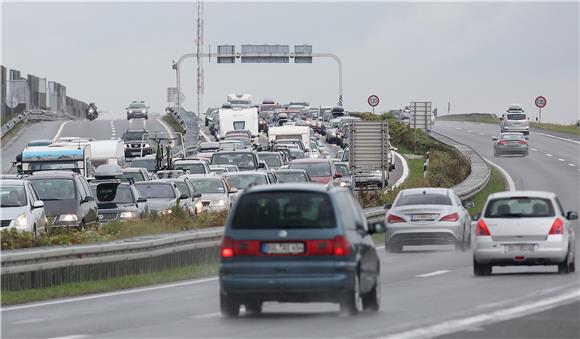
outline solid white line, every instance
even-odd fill
[[[54,142],[59,138],[65,125],[69,123],[71,121],[66,121],[62,123],[59,128],[56,134],[52,140]]]
[[[468,130],[467,132],[472,133],[473,131],[472,130]]]
[[[539,151],[535,148],[531,148],[532,151]]]
[[[550,154],[546,154],[546,156],[551,157],[553,156]]]
[[[40,322],[47,320],[49,318],[33,318],[31,319],[26,319],[18,321],[11,323],[11,325],[20,325],[27,324],[31,323]]]
[[[507,171],[500,166],[493,162],[489,160],[484,158],[484,160],[490,164],[498,169],[504,177],[508,185],[508,191],[514,191],[516,190],[516,186],[512,178]]]
[[[211,313],[198,315],[191,317],[194,319],[202,319],[216,317],[221,315],[220,311],[215,313]]]
[[[564,162],[565,160],[566,159],[558,158],[558,161]]]
[[[573,167],[577,165],[570,163],[567,165]]]
[[[580,299],[580,290],[576,290],[564,294],[548,298],[509,308],[456,320],[452,320],[433,325],[407,331],[388,336],[387,338],[407,339],[426,338],[434,338],[468,329],[469,328],[485,324],[498,322],[521,317],[547,310],[572,301]]]
[[[76,339],[85,338],[89,336],[87,335],[68,335],[70,336],[65,336],[49,338],[50,339]]]
[[[424,274],[416,275],[416,277],[430,277],[445,274],[451,271],[447,270],[439,270],[437,271],[436,271]]]
[[[210,141],[210,139],[203,131],[201,127],[199,128],[199,132],[203,137],[206,141]]]
[[[555,136],[548,134],[537,132],[533,132],[533,134],[536,134],[559,140],[573,143],[580,144],[580,142],[575,140],[568,139]]]
[[[483,133],[479,133],[480,136],[485,136],[485,134]]]
[[[89,300],[122,295],[139,293],[157,290],[193,285],[216,281],[218,277],[211,277],[213,278],[200,279],[176,283],[162,285],[150,287],[133,289],[122,291],[99,294],[87,296],[63,299],[22,305],[2,308],[0,310],[2,312],[33,308],[52,305],[69,303],[73,302]]]
[[[402,175],[399,179],[391,188],[392,189],[393,189],[403,184],[409,175],[409,170],[407,162],[405,158],[400,154],[396,152],[392,152],[400,159],[403,166],[403,171]]]
[[[461,127],[457,127],[454,129],[458,130],[462,130],[462,128]]]

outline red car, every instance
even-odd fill
[[[331,183],[333,179],[342,177],[341,173],[337,172],[333,162],[329,159],[297,159],[292,161],[289,165],[288,169],[304,169],[315,183],[327,184]]]

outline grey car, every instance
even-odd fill
[[[385,245],[387,250],[396,253],[401,252],[406,245],[431,245],[454,244],[463,251],[470,247],[471,222],[469,213],[457,195],[452,189],[438,188],[416,188],[403,190],[398,194],[393,203],[384,206],[389,209],[387,215]]]
[[[179,191],[176,184],[170,181],[157,179],[159,180],[139,182],[134,185],[142,196],[147,199],[147,203],[152,214],[163,215],[168,215],[173,213],[173,208],[178,205],[187,213],[188,211],[184,209],[180,203],[180,200],[187,199],[187,195]]]
[[[501,156],[507,154],[518,154],[523,156],[527,156],[529,152],[529,146],[525,136],[521,133],[500,133],[499,137],[491,137],[494,142],[494,156]]]
[[[196,193],[200,193],[203,209],[203,211],[210,212],[228,211],[231,207],[236,198],[237,189],[230,187],[228,183],[223,177],[211,174],[209,175],[184,175],[183,178],[186,178],[194,188]]]
[[[140,219],[148,216],[150,212],[146,197],[142,197],[134,186],[125,182],[120,182],[114,178],[109,180],[93,180],[90,184],[93,195],[96,199],[98,210],[98,215],[100,223],[105,223],[115,221],[123,221]]]
[[[302,169],[282,169],[276,171],[276,176],[278,180],[278,183],[308,183],[312,181],[306,170]]]
[[[491,275],[493,266],[534,265],[557,265],[559,273],[575,272],[575,234],[571,221],[578,219],[577,212],[571,211],[565,213],[558,198],[554,193],[537,191],[513,191],[496,193],[489,196],[483,210],[483,215],[477,214],[472,217],[475,223],[475,232],[473,244],[473,266],[475,275]]]
[[[162,181],[174,182],[181,193],[186,195],[188,197],[185,199],[180,199],[180,205],[184,211],[192,217],[204,211],[201,197],[201,193],[196,192],[192,184],[185,177],[181,177],[176,179],[163,179]]]
[[[44,203],[39,199],[31,185],[28,181],[10,179],[0,180],[0,191],[1,225],[1,229],[13,228],[19,231],[25,231],[37,234],[46,232],[47,220],[44,209]]]

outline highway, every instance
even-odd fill
[[[219,286],[216,277],[112,293],[2,308],[2,335],[6,338],[180,338],[185,337],[208,338],[289,338],[384,337],[415,338],[439,336],[488,338],[501,336],[538,337],[546,333],[555,338],[577,338],[580,333],[578,318],[580,282],[579,273],[559,276],[555,267],[494,268],[494,276],[475,278],[472,273],[472,252],[458,252],[446,247],[414,248],[402,254],[392,254],[380,249],[382,299],[380,312],[376,314],[363,314],[350,318],[339,314],[337,304],[286,304],[266,303],[262,316],[243,315],[238,319],[224,319],[219,315],[218,292]],[[530,138],[530,156],[526,158],[516,157],[493,158],[491,136],[499,133],[496,125],[441,121],[436,123],[435,130],[471,146],[484,157],[503,167],[513,179],[517,189],[537,189],[553,191],[559,195],[566,210],[580,210],[578,191],[579,186],[580,144],[533,134]],[[128,121],[96,121],[91,124],[82,121],[68,123],[62,130],[61,136],[92,136],[100,138],[120,137]],[[164,128],[154,119],[148,119],[147,128],[152,130]],[[542,332],[537,329],[538,318],[543,320]],[[544,311],[535,315],[529,313],[539,310]],[[557,304],[555,309],[543,310]],[[548,321],[556,317],[559,321]]]

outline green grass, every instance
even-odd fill
[[[497,192],[506,191],[506,183],[504,178],[498,170],[492,166],[490,166],[491,170],[491,175],[489,181],[482,191],[473,197],[472,200],[476,205],[472,208],[468,210],[472,215],[481,212],[487,199],[489,195]]]
[[[169,115],[164,115],[162,119],[165,122],[175,131],[180,133],[184,133],[186,131],[185,130],[180,124],[173,116]]]
[[[580,128],[575,125],[571,124],[572,125],[565,125],[549,123],[540,123],[530,122],[530,126],[535,128],[539,128],[551,131],[571,134],[576,135],[580,135]]]
[[[436,121],[466,121],[486,123],[499,123],[499,117],[487,114],[453,114],[449,115],[439,116]]]
[[[40,289],[31,289],[19,291],[1,291],[1,306],[26,303],[50,299],[63,298],[97,293],[101,293],[139,287],[144,286],[171,282],[199,278],[217,274],[217,265],[193,265],[175,269],[157,272],[126,276],[104,280],[69,283],[53,287]]]

